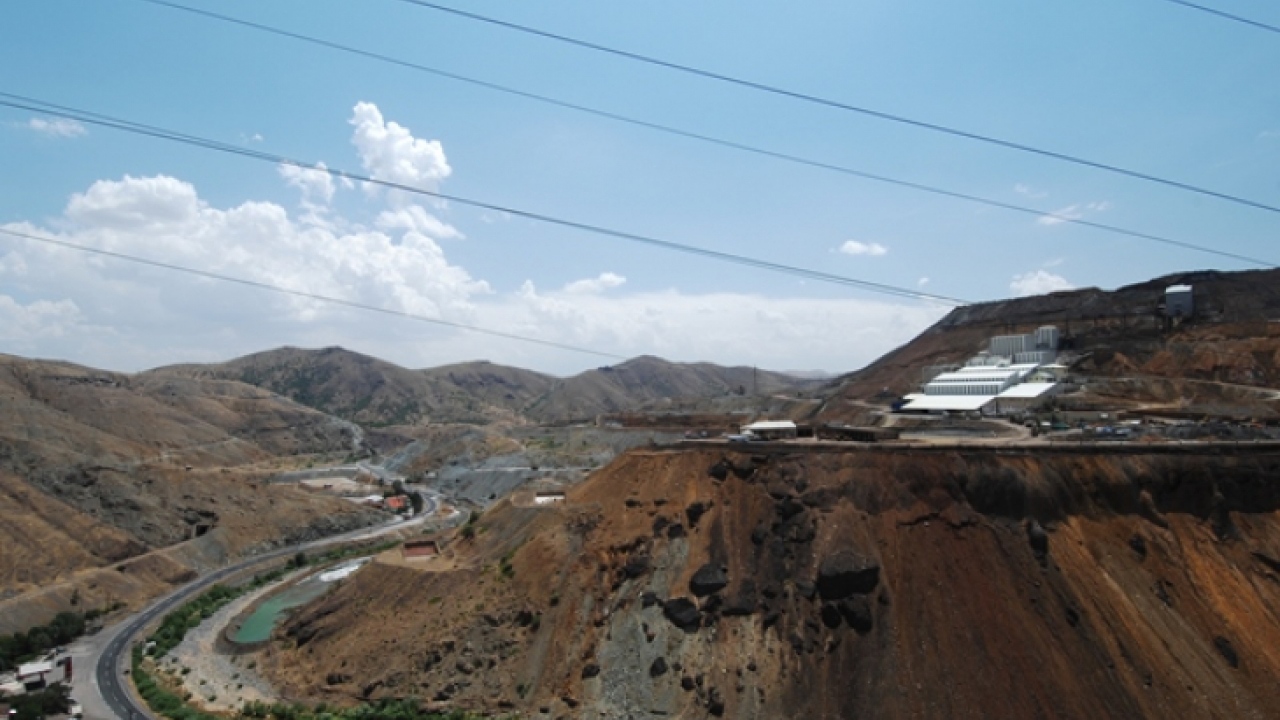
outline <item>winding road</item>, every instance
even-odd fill
[[[439,500],[434,496],[426,496],[423,513],[408,521],[395,520],[373,529],[365,528],[318,540],[279,549],[241,561],[199,578],[167,595],[160,598],[144,609],[118,624],[100,639],[106,643],[98,653],[91,648],[84,659],[93,669],[90,683],[81,685],[75,691],[85,710],[87,720],[135,720],[142,717],[151,720],[158,719],[133,692],[126,677],[131,660],[130,651],[134,639],[149,625],[176,607],[219,581],[250,569],[296,553],[339,543],[370,539],[422,523],[439,509]]]

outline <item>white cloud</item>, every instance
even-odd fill
[[[1049,260],[1043,263],[1043,267],[1047,268],[1058,267],[1064,263],[1064,259],[1060,257]]]
[[[47,338],[59,338],[65,336],[69,327],[76,324],[80,319],[80,311],[76,303],[68,299],[56,301],[38,300],[24,306],[13,298],[6,295],[0,295],[0,342],[22,344],[38,339]]]
[[[1095,214],[1109,210],[1114,205],[1109,201],[1096,201],[1092,202],[1070,205],[1042,216],[1037,220],[1038,224],[1046,226],[1055,226],[1071,220],[1080,220],[1090,214]]]
[[[917,282],[917,287],[922,288],[926,286],[930,281],[930,277],[921,277]]]
[[[1021,274],[1015,275],[1010,284],[1010,290],[1018,297],[1044,294],[1058,291],[1075,289],[1074,285],[1063,277],[1042,269]]]
[[[878,243],[865,243],[854,240],[848,240],[840,246],[839,252],[846,254],[855,256],[864,255],[874,257],[878,257],[887,254],[888,250],[886,247]]]
[[[418,205],[407,205],[381,212],[375,220],[375,226],[384,230],[392,230],[401,229],[421,234],[436,239],[460,239],[465,236],[454,227],[440,220]]]
[[[168,176],[100,181],[70,199],[62,216],[43,227],[22,223],[5,226],[15,230],[258,282],[361,304],[465,323],[474,314],[474,299],[489,294],[489,286],[450,261],[430,237],[408,230],[399,239],[380,231],[337,232],[298,221],[284,208],[269,202],[247,202],[228,208],[214,208],[200,198],[192,185]],[[194,356],[222,355],[304,341],[312,331],[321,333],[321,344],[334,344],[334,337],[357,337],[390,321],[321,301],[266,292],[94,256],[31,241],[16,240],[0,247],[0,288],[54,302],[68,301],[78,308],[86,324],[110,327],[130,337],[80,360],[107,366],[125,356],[124,362],[173,361],[174,337],[201,351]],[[87,345],[76,354],[95,351]]]
[[[1270,129],[1261,131],[1258,136],[1258,139],[1263,140],[1273,140],[1280,139],[1280,129]]]
[[[47,118],[33,117],[27,122],[26,127],[46,136],[68,138],[81,136],[87,134],[87,129],[77,121],[65,118]]]
[[[689,294],[675,291],[616,294],[579,294],[566,291],[541,292],[529,281],[517,292],[477,304],[477,317],[487,326],[551,341],[590,347],[626,357],[652,353],[676,361],[704,360],[729,365],[753,364],[769,368],[793,367],[800,362],[843,370],[859,368],[909,340],[945,314],[950,308],[883,300],[847,299],[777,298],[744,293]],[[505,345],[507,358],[515,357],[532,366],[544,365],[551,352],[534,347]],[[467,357],[492,357],[492,352],[457,353]],[[832,334],[831,327],[845,328]]]
[[[440,141],[416,139],[408,129],[395,122],[386,122],[375,103],[361,102],[354,106],[350,122],[355,128],[352,139],[360,156],[363,168],[375,179],[435,191],[440,183],[452,173]],[[377,186],[367,185],[369,192],[376,192]]]
[[[1018,194],[1033,199],[1042,199],[1048,197],[1048,192],[1033,188],[1023,183],[1019,183],[1014,186],[1014,191]]]
[[[278,166],[278,171],[287,184],[298,189],[302,192],[304,202],[326,204],[331,202],[335,192],[335,186],[333,177],[327,170],[327,166],[322,162],[318,162],[312,169],[289,164],[282,164]]]
[[[603,272],[598,277],[579,280],[567,284],[564,288],[564,292],[572,294],[597,294],[606,290],[619,287],[626,283],[626,278],[611,272]]]

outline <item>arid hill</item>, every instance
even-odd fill
[[[747,367],[727,368],[706,363],[682,364],[644,356],[563,379],[486,362],[473,362],[414,371],[340,348],[313,349],[281,348],[218,364],[168,366],[143,374],[151,378],[186,377],[234,380],[261,387],[321,411],[365,425],[396,426],[441,423],[485,424],[497,421],[555,424],[591,420],[600,414],[652,408],[659,409],[668,401],[770,393],[814,382]]]
[[[910,718],[1280,718],[1280,530],[1279,451],[1261,446],[1229,456],[1208,451],[932,450],[865,449],[820,453],[757,448],[632,451],[573,490],[563,506],[536,507],[517,496],[487,512],[470,530],[451,539],[443,556],[419,568],[375,563],[285,625],[264,666],[288,694],[333,702],[416,695],[438,705],[551,717]]]
[[[359,428],[248,385],[223,381],[129,376],[67,364],[0,356],[0,619],[0,632],[42,621],[64,607],[75,591],[87,606],[148,597],[197,570],[260,547],[376,522],[377,516],[350,504],[262,484],[266,472],[256,466],[276,458],[316,452],[347,453],[358,440]]]
[[[1125,400],[1162,402],[1171,391],[1186,399],[1188,408],[1213,413],[1222,410],[1221,391],[1205,381],[1265,388],[1280,388],[1280,270],[1237,272],[1200,271],[1175,274],[1108,292],[1094,288],[959,307],[911,342],[833,383],[830,400],[818,417],[836,421],[857,413],[851,401],[882,400],[916,390],[924,366],[961,363],[984,348],[990,336],[1028,332],[1044,325],[1055,325],[1062,331],[1065,347],[1083,357],[1075,369],[1092,377],[1198,381],[1146,388],[1141,382],[1125,386]],[[1196,310],[1193,317],[1171,322],[1162,312],[1165,288],[1176,283],[1193,285]],[[1276,415],[1264,392],[1233,397],[1230,404],[1245,414]]]
[[[516,411],[549,389],[554,379],[538,373],[482,362],[459,364],[426,371],[410,370],[376,358],[334,347],[317,350],[284,348],[258,353],[219,364],[167,366],[144,374],[157,378],[175,376],[227,379],[258,386],[320,411],[364,425],[383,426],[457,422],[482,424],[498,419],[512,419]]]

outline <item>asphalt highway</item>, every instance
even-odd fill
[[[101,694],[103,705],[119,720],[158,719],[132,691],[125,674],[131,663],[130,652],[134,639],[148,625],[207,588],[227,578],[256,566],[311,549],[344,542],[371,538],[407,527],[415,521],[396,521],[374,529],[364,528],[335,536],[276,550],[244,560],[204,576],[155,601],[148,607],[122,622],[102,651],[94,668],[96,690]],[[438,510],[439,502],[435,496],[425,496],[424,511],[416,517],[424,520]],[[91,717],[86,713],[87,720],[111,720],[107,718]],[[85,705],[87,710],[97,702]]]

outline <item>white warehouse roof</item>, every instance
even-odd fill
[[[930,395],[911,402],[904,406],[903,410],[977,411],[996,398],[991,395]]]
[[[1056,383],[1023,383],[1012,387],[999,394],[998,398],[1015,398],[1030,399],[1039,397],[1055,387]]]
[[[752,431],[768,431],[797,430],[796,424],[791,421],[762,421],[741,427],[742,432]]]

